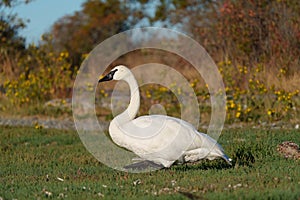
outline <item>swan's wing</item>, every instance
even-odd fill
[[[166,167],[170,166],[175,161],[182,158],[182,156],[193,156],[193,160],[201,159],[212,153],[213,157],[224,155],[222,149],[216,141],[205,134],[199,132],[189,123],[179,119],[167,116],[159,115],[151,115],[147,116],[143,116],[135,119],[125,124],[117,129],[121,132],[122,138],[119,144],[124,147],[132,151],[144,159],[153,161],[162,164]]]
[[[167,116],[161,115],[149,115],[145,116],[142,116],[135,119],[121,126],[122,131],[127,134],[133,137],[136,137],[142,139],[153,139],[159,137],[168,137],[170,141],[170,139],[178,135],[179,134],[183,134],[186,136],[192,135],[189,133],[192,132],[196,131],[194,127],[190,124],[182,120],[175,118]]]
[[[147,153],[160,152],[163,154],[174,154],[175,158],[182,154],[191,144],[196,136],[195,132],[195,128],[186,122],[172,117],[161,115],[150,115],[148,116],[143,116],[135,119],[130,122],[125,124],[120,127],[121,132],[126,135],[127,144],[131,145],[129,148],[136,153],[140,150],[142,152]]]
[[[173,140],[171,144],[170,141],[166,141],[173,147],[167,150],[177,149],[178,156],[180,150],[185,152],[184,154],[188,153],[196,154],[196,158],[195,161],[205,158],[212,159],[210,160],[220,157],[227,161],[226,162],[230,163],[231,159],[225,154],[223,149],[219,143],[208,135],[197,131],[191,124],[187,122],[177,118],[167,116],[153,115],[149,116],[154,123],[157,127],[161,124],[165,124],[166,128],[161,129],[167,132],[172,132],[169,130],[173,130],[173,132],[176,136],[173,135]],[[145,117],[139,117],[137,123],[144,124],[148,119]],[[164,135],[161,136],[165,138]]]

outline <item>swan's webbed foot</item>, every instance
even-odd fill
[[[135,163],[125,166],[124,165],[124,169],[131,170],[139,170],[148,169],[146,168],[151,169],[157,169],[162,168],[165,166],[158,164],[157,164],[151,161],[146,160],[139,162]]]

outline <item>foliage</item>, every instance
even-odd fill
[[[227,102],[226,111],[227,109],[227,118],[229,122],[242,121],[246,122],[253,121],[276,121],[285,119],[286,120],[295,119],[299,117],[299,111],[296,109],[299,105],[299,89],[293,88],[289,90],[287,89],[284,90],[277,85],[271,84],[266,81],[267,76],[265,66],[261,65],[257,65],[256,67],[239,66],[237,71],[231,61],[217,63],[226,86]],[[278,81],[284,80],[284,75],[285,71],[282,69],[278,71],[277,77],[273,77],[273,80],[278,79]]]
[[[40,47],[30,46],[27,50],[27,56],[19,60],[18,64],[20,68],[22,67],[26,69],[14,80],[8,80],[5,82],[4,87],[6,90],[6,96],[8,97],[12,104],[21,106],[24,104],[35,104],[38,102],[43,102],[50,99],[57,98],[65,97],[70,97],[72,89],[74,77],[75,73],[71,70],[71,65],[67,61],[68,56],[69,56],[67,52],[61,52],[57,55],[44,49]]]
[[[237,2],[226,1],[220,9],[220,21],[216,30],[218,30],[219,36],[223,41],[219,43],[225,44],[222,48],[226,49],[226,54],[230,55],[230,59],[239,58],[239,62],[244,61],[251,64],[258,63],[266,63],[269,68],[286,68],[287,73],[290,74],[299,70],[299,61],[298,56],[300,52],[299,50],[300,38],[300,28],[298,25],[300,22],[300,17],[299,12],[300,6],[299,1],[276,1],[256,0],[254,1],[235,1]]]
[[[16,15],[10,15],[6,16],[2,13],[0,17],[0,35],[1,39],[0,44],[0,49],[1,53],[2,53],[6,51],[9,53],[11,53],[13,49],[21,50],[25,48],[24,43],[24,38],[17,36],[18,31],[23,28],[25,27],[25,25],[23,21],[19,19],[18,19]]]
[[[226,105],[226,123],[241,123],[245,122],[262,123],[268,123],[280,121],[292,122],[292,124],[299,123],[300,115],[300,110],[298,109],[300,105],[300,93],[298,85],[291,85],[297,81],[292,79],[288,83],[285,75],[286,71],[282,68],[273,74],[268,73],[265,65],[258,65],[250,67],[238,65],[237,70],[230,60],[218,63],[219,70],[223,78],[227,98]],[[156,114],[165,114],[176,117],[180,117],[182,105],[177,97],[179,95],[186,95],[178,83],[175,82],[170,85],[170,88],[155,84],[145,85],[140,88],[141,92],[141,106],[139,111],[139,115],[148,115],[151,110],[153,105],[160,104],[164,109],[156,107]],[[191,77],[190,74],[187,78],[198,100],[199,110],[201,115],[200,120],[201,124],[206,125],[210,120],[211,107],[210,98],[210,94],[206,85],[202,79],[198,77]],[[109,115],[111,112],[107,104],[98,104],[99,109],[98,116]],[[111,93],[112,87],[104,89],[102,87],[101,93],[97,92],[98,99],[107,96]],[[184,71],[192,70],[186,67]],[[295,77],[298,81],[298,73]],[[110,104],[110,97],[108,98]]]
[[[0,3],[0,8],[3,7],[13,7],[17,5],[17,4],[24,3],[28,3],[33,0],[2,0]]]
[[[300,195],[299,184],[300,179],[299,168],[299,160],[287,159],[281,156],[276,150],[276,146],[283,141],[293,141],[300,144],[297,130],[269,130],[237,129],[226,130],[219,140],[226,152],[234,161],[232,168],[221,160],[213,161],[205,161],[192,165],[180,165],[149,173],[131,174],[114,170],[105,166],[95,159],[84,147],[77,134],[72,131],[52,130],[33,128],[1,127],[0,154],[1,158],[0,163],[1,170],[0,175],[0,197],[4,199],[44,199],[48,198],[59,199],[67,198],[72,199],[94,199],[103,197],[105,199],[186,199],[187,196],[195,198],[216,199],[298,199]]]
[[[72,15],[64,17],[60,19],[54,24],[50,33],[49,33],[53,38],[52,43],[55,49],[61,51],[66,51],[70,54],[70,58],[73,65],[78,66],[81,64],[82,58],[82,54],[86,54],[90,52],[94,47],[105,39],[124,30],[129,29],[126,23],[127,13],[126,8],[122,5],[120,1],[116,0],[101,1],[99,0],[89,0],[82,4],[82,10],[76,12]]]
[[[7,14],[4,10],[14,6],[20,2],[16,0],[6,0],[0,2],[0,55],[1,53],[0,60],[0,73],[4,73],[6,75],[10,77],[19,71],[16,66],[15,58],[20,56],[25,50],[25,39],[17,34],[18,32],[26,26],[24,21],[15,14]],[[28,1],[24,2],[27,3]]]
[[[206,0],[196,1],[189,1],[165,0],[160,2],[153,20],[168,20],[170,28],[176,24],[186,30],[186,32],[192,34],[195,39],[200,42],[216,60],[220,61],[231,60],[234,65],[247,65],[251,67],[259,63],[264,64],[269,69],[273,70],[285,67],[288,75],[299,71],[299,59],[300,29],[299,25],[300,21],[300,4],[298,0],[284,1],[268,1],[264,0],[244,1],[225,0],[219,1],[210,1]]]
[[[25,48],[25,40],[18,35],[18,31],[26,25],[14,15],[2,17],[0,21],[0,47],[1,51],[0,64],[0,89],[11,104],[10,106],[21,106],[45,102],[54,98],[66,98],[71,96],[72,85],[79,65],[93,47],[108,37],[137,24],[146,17],[151,23],[160,22],[167,25],[174,25],[185,30],[189,33],[205,47],[218,63],[226,87],[227,97],[227,122],[272,122],[280,120],[292,120],[297,121],[299,117],[299,64],[299,15],[297,11],[300,6],[298,1],[273,1],[269,2],[262,0],[248,1],[210,1],[206,0],[196,1],[185,1],[169,0],[150,2],[142,0],[136,0],[126,4],[122,1],[116,0],[105,1],[95,0],[88,0],[82,5],[82,9],[72,15],[63,17],[53,25],[51,32],[43,36],[41,42],[37,47],[33,44]],[[142,87],[142,101],[141,114],[147,114],[152,105],[158,103],[162,104],[169,115],[180,116],[180,105],[174,94],[166,88],[157,86]],[[187,77],[198,98],[201,113],[208,118],[211,110],[208,104],[209,94],[204,83],[192,76]],[[183,73],[192,69],[183,67],[181,60],[171,65]],[[13,6],[20,2],[16,0],[0,1],[0,7]],[[145,63],[141,56],[137,56],[136,64]],[[154,11],[154,16],[146,12],[151,6]],[[100,98],[107,94],[109,89],[101,91]],[[157,61],[170,60],[170,56],[163,57]],[[174,82],[174,91],[181,93],[177,86]],[[6,105],[2,105],[0,110],[5,110]]]

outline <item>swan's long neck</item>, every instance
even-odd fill
[[[114,122],[118,124],[119,126],[130,121],[134,119],[139,109],[140,103],[140,99],[139,88],[136,80],[133,75],[132,73],[131,75],[126,77],[124,80],[125,81],[129,84],[130,90],[130,102],[128,108],[123,112],[116,117],[115,116]]]

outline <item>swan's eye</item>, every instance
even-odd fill
[[[118,70],[119,69],[117,69],[113,70],[109,73],[109,74],[112,79],[114,75]]]

